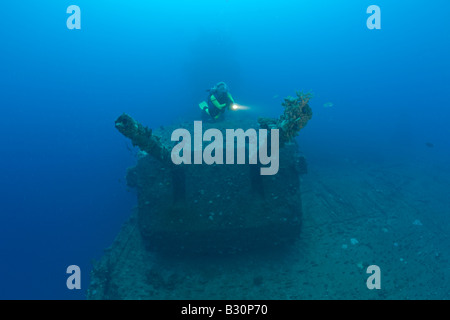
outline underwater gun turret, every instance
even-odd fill
[[[312,111],[308,103],[313,96],[310,92],[305,93],[302,91],[296,91],[296,97],[287,97],[282,104],[284,108],[284,112],[278,119],[268,118],[259,118],[258,122],[263,129],[280,129],[280,146],[282,146],[293,139],[312,117]]]
[[[141,124],[124,112],[115,122],[115,126],[118,131],[131,140],[133,146],[136,146],[159,161],[162,167],[170,168],[172,180],[172,187],[173,199],[175,203],[185,200],[186,190],[184,167],[182,166],[174,166],[171,157],[171,150],[161,141],[161,137],[153,134],[151,129]]]
[[[143,151],[144,151],[163,162],[168,163],[172,163],[169,148],[162,144],[160,137],[152,134],[152,130],[144,126],[125,113],[123,113],[115,122],[115,126],[117,130],[132,141],[133,146],[137,146]]]

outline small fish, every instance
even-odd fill
[[[324,104],[323,107],[328,108],[332,107],[335,105],[331,102],[328,102]]]
[[[434,144],[429,142],[426,142],[425,145],[430,148],[433,148],[434,146]]]
[[[279,95],[277,94],[273,96],[273,99],[275,99],[279,97]]]

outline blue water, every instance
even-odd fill
[[[315,116],[299,136],[305,153],[313,158],[316,153],[329,158],[349,157],[369,161],[390,159],[405,161],[427,154],[429,161],[450,159],[450,107],[448,95],[450,83],[450,35],[448,22],[449,1],[385,1],[216,0],[178,1],[166,0],[136,1],[74,1],[9,1],[0,5],[0,105],[1,115],[0,290],[0,299],[83,299],[88,285],[92,259],[101,258],[104,249],[110,245],[135,204],[135,195],[127,191],[125,180],[126,168],[135,164],[136,159],[127,147],[128,142],[114,129],[114,120],[124,111],[151,128],[199,115],[197,103],[204,98],[205,90],[219,81],[227,82],[237,102],[250,107],[254,115],[276,116],[282,112],[281,99],[299,89],[312,90],[316,97],[310,102]],[[78,264],[82,271],[82,291],[66,289],[66,266]],[[66,27],[67,7],[73,3],[81,8],[81,30],[70,30]],[[381,7],[381,30],[368,30],[366,8],[373,3]],[[335,105],[331,109],[322,106],[329,101]]]

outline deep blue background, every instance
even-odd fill
[[[0,139],[1,143],[0,174],[0,298],[59,298],[63,299],[84,298],[92,259],[101,257],[103,249],[110,245],[135,204],[135,195],[127,191],[124,179],[126,169],[137,161],[127,147],[127,141],[114,128],[114,119],[124,111],[151,127],[198,116],[198,101],[203,98],[206,89],[218,81],[228,82],[236,101],[249,107],[254,115],[276,116],[282,112],[281,99],[298,89],[311,90],[317,95],[311,102],[315,116],[299,137],[305,154],[324,163],[340,157],[379,161],[389,160],[404,161],[416,157],[427,157],[429,161],[449,159],[449,141],[450,37],[448,18],[450,3],[446,1],[374,1],[226,0],[178,1],[169,0],[125,1],[53,1],[9,1],[0,5]],[[81,266],[83,279],[81,291],[67,291],[65,269],[70,263]],[[366,8],[374,3],[382,9],[382,30],[368,30]],[[73,3],[81,7],[81,30],[68,30],[66,8]],[[334,108],[323,108],[325,102],[334,102]],[[432,150],[424,145],[431,141],[435,146]]]

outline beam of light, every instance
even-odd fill
[[[251,109],[247,106],[244,106],[236,104],[233,104],[232,106],[232,110],[246,110]]]

